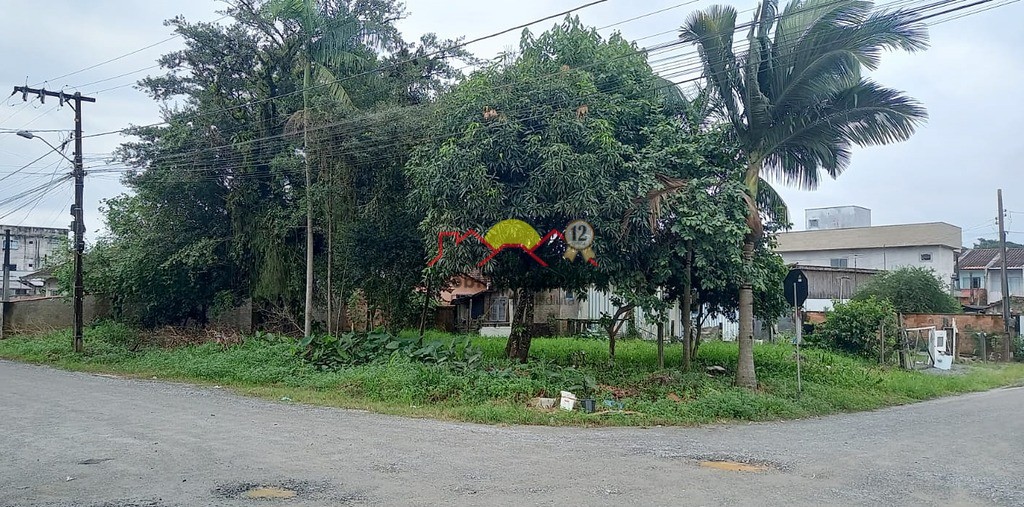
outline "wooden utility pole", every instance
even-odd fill
[[[35,89],[27,87],[15,87],[13,92],[22,94],[23,101],[27,101],[30,95],[38,96],[41,102],[45,102],[45,97],[53,97],[58,99],[61,105],[66,104],[70,105],[75,112],[74,140],[75,144],[74,165],[72,175],[74,179],[75,203],[71,211],[74,218],[73,229],[75,239],[74,244],[74,322],[73,345],[74,351],[80,353],[83,349],[83,329],[84,325],[83,310],[84,290],[82,257],[84,252],[84,178],[85,174],[83,160],[82,102],[96,102],[95,98],[82,96],[81,93],[68,94],[41,89]]]
[[[4,234],[3,246],[4,250],[3,254],[2,275],[2,292],[0,292],[0,339],[4,339],[4,312],[6,303],[9,299],[10,261],[10,229],[5,229]]]
[[[1004,322],[1004,330],[1006,334],[1004,341],[1003,361],[1009,361],[1011,352],[1011,341],[1012,335],[1011,331],[1010,300],[1010,296],[1008,283],[1007,262],[1006,235],[1004,223],[1005,213],[1002,197],[1002,190],[998,188],[997,193],[999,239],[1000,247],[1000,258],[1002,302],[1002,314]]]

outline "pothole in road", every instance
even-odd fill
[[[222,498],[247,500],[251,500],[255,503],[260,502],[288,501],[292,499],[329,501],[333,504],[340,505],[365,502],[366,498],[362,495],[354,492],[340,492],[327,482],[320,482],[289,480],[254,482],[247,482],[223,484],[215,488],[214,494]]]
[[[263,486],[254,488],[244,491],[241,496],[248,499],[283,499],[294,498],[296,495],[296,491],[285,488],[270,486]]]
[[[765,472],[769,470],[769,467],[765,465],[745,463],[733,461],[701,461],[699,466],[720,470],[738,472]]]

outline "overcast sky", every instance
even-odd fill
[[[996,188],[1003,188],[1006,209],[1011,209],[1008,240],[1024,242],[1024,185],[1020,169],[1024,156],[1020,120],[1024,115],[1024,99],[1019,87],[1024,80],[1024,60],[1018,49],[1024,46],[1024,2],[1018,2],[930,27],[931,49],[919,54],[885,54],[881,68],[871,76],[922,101],[930,113],[929,123],[908,142],[856,151],[850,168],[838,180],[825,182],[816,192],[782,188],[797,230],[802,229],[804,208],[857,204],[871,209],[874,225],[942,221],[963,227],[966,246],[979,237],[995,238]],[[158,105],[130,85],[145,75],[160,73],[151,67],[159,55],[182,47],[180,38],[162,42],[174,34],[161,21],[180,14],[193,21],[218,19],[224,3],[199,0],[93,0],[85,10],[79,0],[51,0],[44,10],[32,2],[6,2],[0,22],[0,85],[3,98],[17,85],[46,83],[46,89],[82,92],[97,97],[97,103],[84,105],[84,129],[89,134],[159,121]],[[410,16],[398,25],[408,40],[432,31],[444,38],[481,36],[583,4],[585,0],[407,0]],[[0,103],[0,201],[68,171],[68,163],[54,153],[14,175],[10,174],[50,150],[41,141],[19,138],[8,131],[20,129],[67,129],[73,125],[73,111],[51,100],[26,104],[16,95]],[[578,12],[584,22],[600,28],[663,9],[672,9],[601,30],[605,35],[617,30],[644,47],[671,39],[689,11],[715,3],[709,0],[653,0],[610,0]],[[0,206],[0,223],[68,227],[72,187],[67,182],[41,198],[20,206]],[[125,191],[115,175],[91,175],[86,180],[86,222],[92,239],[103,226],[98,210],[100,201]],[[102,155],[110,153],[123,139],[115,135],[85,139],[87,166],[103,166]],[[518,43],[518,32],[471,45],[468,49],[487,58]],[[753,0],[732,3],[741,11],[741,20],[749,19]],[[56,146],[68,134],[64,132],[39,133]],[[83,72],[60,77],[149,46],[154,46]],[[554,22],[535,24],[534,31],[542,31]],[[693,48],[681,47],[672,54],[691,53]]]

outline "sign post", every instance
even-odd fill
[[[784,280],[784,292],[786,299],[794,308],[795,339],[798,389],[798,397],[802,390],[801,365],[800,346],[802,339],[802,322],[800,308],[806,300],[808,296],[808,285],[807,278],[800,269],[792,269]]]

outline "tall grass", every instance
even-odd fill
[[[368,409],[387,413],[492,423],[615,425],[688,424],[735,420],[761,421],[867,409],[1019,383],[1024,379],[1024,365],[973,366],[964,374],[939,375],[882,368],[858,358],[817,350],[803,350],[803,393],[797,392],[795,355],[791,345],[759,345],[754,350],[761,387],[756,391],[735,388],[730,384],[737,353],[734,343],[713,342],[702,345],[691,372],[680,371],[681,351],[678,345],[666,347],[666,370],[657,369],[657,348],[649,342],[626,340],[618,343],[615,366],[610,365],[606,342],[590,339],[552,338],[534,339],[529,364],[517,364],[504,359],[504,339],[473,337],[473,343],[485,352],[482,367],[465,371],[395,359],[332,371],[320,371],[303,362],[294,353],[294,344],[287,339],[253,340],[227,347],[215,344],[192,345],[169,349],[145,347],[132,351],[140,333],[120,324],[105,323],[86,330],[86,353],[73,354],[70,333],[15,337],[0,342],[0,357],[70,369],[218,384],[248,394],[324,405]],[[582,377],[591,376],[600,384],[594,394],[601,408],[605,400],[623,404],[599,414],[528,409],[529,400],[538,395],[557,396],[559,391],[581,385]],[[707,374],[706,366],[724,366],[729,372],[718,377]],[[430,331],[426,339],[452,339],[450,335]]]

